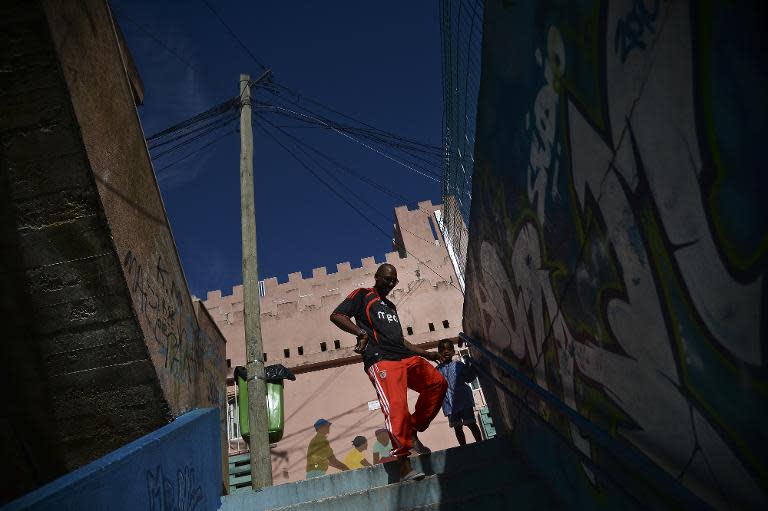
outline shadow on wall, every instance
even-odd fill
[[[465,309],[466,332],[600,426],[634,446],[715,508],[765,508],[768,504],[768,412],[766,408],[766,252],[768,248],[768,214],[762,194],[768,184],[759,148],[768,118],[768,102],[759,87],[767,79],[766,36],[758,20],[765,19],[766,6],[722,1],[684,2],[630,1],[579,1],[562,8],[556,3],[487,2],[485,23]],[[600,481],[532,423],[520,423],[515,403],[502,393],[487,393],[497,427],[509,431],[523,454],[538,462],[564,499],[581,507],[607,506]],[[541,404],[537,412],[565,435],[581,453],[600,463],[605,453]],[[514,390],[514,385],[497,372],[498,379]]]
[[[26,401],[35,405],[13,410],[13,402],[4,399],[0,420],[0,438],[2,442],[4,456],[17,460],[12,469],[4,470],[6,481],[0,494],[0,502],[6,502],[64,473],[65,460],[62,452],[55,448],[59,440],[53,429],[39,426],[46,423],[45,416],[53,406],[46,373],[39,368],[44,367],[39,345],[29,341],[30,332],[35,332],[28,312],[34,308],[29,296],[29,283],[24,268],[18,221],[19,216],[14,204],[8,173],[0,170],[0,235],[4,241],[17,240],[0,253],[0,287],[3,291],[3,313],[14,319],[4,326],[3,340],[0,344],[1,360],[25,360],[27,364],[7,364],[0,373],[0,383],[6,393],[21,395],[26,388]],[[35,461],[45,459],[44,452],[48,456],[49,464]]]

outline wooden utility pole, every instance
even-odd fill
[[[265,374],[260,321],[260,297],[258,280],[253,169],[253,140],[251,118],[251,98],[250,91],[251,83],[249,75],[241,74],[239,83],[241,103],[240,125],[241,143],[240,170],[241,198],[241,219],[243,260],[244,310],[247,376],[250,456],[252,487],[255,490],[272,485],[271,459],[268,435],[268,427]]]

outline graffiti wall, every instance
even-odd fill
[[[761,88],[768,76],[764,6],[758,2],[630,0],[618,1],[521,2],[490,0],[486,4],[465,310],[465,330],[594,422],[634,446],[705,501],[719,508],[760,508],[768,504],[768,373],[766,369],[766,271],[768,240],[768,209],[761,195],[768,184],[758,139],[768,126],[768,101]],[[486,384],[497,425],[513,432],[534,455],[531,428],[516,428],[519,411],[505,395]],[[556,419],[544,405],[536,404],[537,412],[563,432],[572,446],[599,464],[601,453],[578,429]],[[579,484],[568,486],[582,498],[602,503],[600,481],[584,465],[572,462]]]
[[[86,0],[79,11],[70,12],[65,3],[50,3],[51,19],[78,19],[77,44],[71,43],[75,35],[68,24],[54,27],[73,111],[76,117],[113,246],[118,255],[136,319],[172,415],[177,416],[196,407],[224,406],[222,395],[217,389],[199,390],[209,384],[214,357],[221,371],[226,371],[221,334],[215,338],[198,323],[194,308],[147,149],[143,131],[137,113],[132,82],[126,78],[125,69],[129,67],[117,42],[113,28],[94,34],[92,26],[114,27],[109,6],[104,0]],[[94,90],[102,91],[98,97],[99,101],[94,101]]]

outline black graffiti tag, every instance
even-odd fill
[[[204,497],[201,485],[199,483],[195,468],[187,466],[182,469],[177,470],[177,478],[176,482],[164,476],[162,466],[158,465],[155,470],[148,470],[146,474],[148,498],[150,511],[195,511],[201,508]]]
[[[618,19],[615,38],[615,52],[620,55],[622,64],[625,63],[630,52],[635,49],[639,49],[643,50],[647,47],[644,38],[645,32],[655,33],[656,29],[655,25],[659,12],[659,0],[654,0],[653,10],[649,11],[645,4],[645,0],[634,0],[631,11],[622,19]]]

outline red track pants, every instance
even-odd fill
[[[391,456],[407,457],[412,446],[412,435],[416,432],[424,432],[440,410],[448,385],[444,377],[422,357],[414,356],[397,361],[382,360],[369,367],[368,374],[376,390],[385,420],[385,424],[392,442]],[[419,393],[413,415],[409,411],[406,392],[409,388]]]

